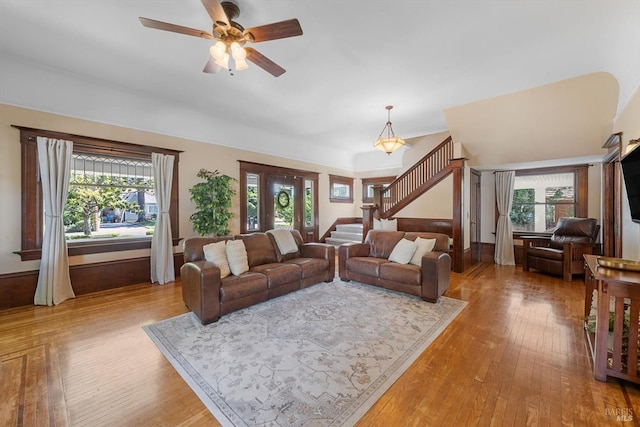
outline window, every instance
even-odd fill
[[[332,175],[329,175],[330,181],[330,202],[349,203],[353,203],[353,178],[344,177]]]
[[[551,233],[560,217],[587,217],[587,187],[588,165],[575,166],[526,170],[517,171],[514,184],[513,203],[510,215],[514,233]]]
[[[315,221],[314,212],[316,212],[315,205],[315,181],[307,179],[305,179],[304,184],[304,217],[305,227],[315,227]]]
[[[363,203],[374,203],[374,187],[379,186],[386,187],[395,180],[395,176],[386,176],[388,177],[365,178],[362,179],[363,189]]]
[[[260,177],[257,173],[245,173],[246,187],[246,225],[246,232],[257,231],[260,229],[260,214],[259,210],[260,192],[259,193],[260,185]]]
[[[20,131],[22,166],[22,241],[21,250],[16,252],[24,260],[39,259],[41,254],[43,227],[42,189],[39,180],[36,137],[40,136],[74,141],[72,167],[67,204],[63,215],[68,243],[69,255],[77,255],[145,248],[149,248],[155,220],[158,214],[154,191],[151,158],[152,152],[175,155],[171,201],[169,214],[174,246],[179,241],[178,218],[178,169],[179,151],[158,148],[50,131],[26,128],[16,126]]]
[[[108,239],[150,236],[153,232],[158,211],[153,180],[153,170],[151,160],[131,159],[73,153],[72,158],[71,174],[66,205],[63,216],[67,241],[85,241],[99,239]]]

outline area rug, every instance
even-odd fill
[[[145,327],[145,331],[206,406],[223,426],[349,426],[357,421],[464,308],[465,302],[442,296],[435,305],[412,296],[354,282],[345,283],[337,279],[330,283],[323,283],[223,316],[218,322],[203,326],[192,312]]]

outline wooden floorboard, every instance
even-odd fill
[[[520,268],[481,263],[462,274],[453,273],[448,296],[468,301],[467,307],[360,420],[358,426],[597,426],[640,425],[634,417],[640,409],[640,389],[637,385],[611,379],[605,383],[593,379],[591,361],[582,326],[584,286],[579,278],[568,284],[557,278],[533,272],[525,274]],[[0,311],[0,425],[65,425],[80,426],[147,425],[186,426],[219,425],[213,417],[142,330],[142,326],[186,312],[178,283],[161,286],[146,284],[81,296],[55,307],[20,307]],[[619,413],[631,414],[634,419],[625,423],[615,420]]]

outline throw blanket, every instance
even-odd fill
[[[289,230],[281,229],[276,229],[267,231],[269,233],[274,237],[279,249],[281,254],[287,254],[294,253],[298,251],[298,247],[292,234]]]

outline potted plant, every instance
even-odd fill
[[[207,235],[222,236],[229,234],[228,224],[233,215],[230,211],[232,204],[232,199],[236,192],[231,183],[237,180],[229,176],[221,174],[218,170],[212,172],[205,169],[200,169],[196,176],[205,181],[195,184],[189,191],[191,195],[190,200],[195,203],[197,211],[190,216],[194,231],[203,236]]]

